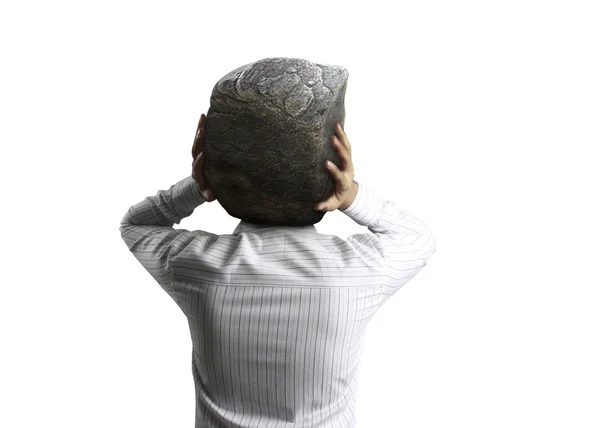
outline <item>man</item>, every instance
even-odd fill
[[[330,198],[316,205],[315,209],[330,211],[338,209],[372,232],[353,235],[346,239],[317,233],[314,226],[274,226],[253,224],[242,220],[232,234],[217,235],[203,230],[174,229],[173,225],[191,214],[198,205],[216,200],[203,173],[203,143],[205,118],[202,114],[192,149],[192,175],[129,208],[121,223],[120,232],[129,250],[179,306],[188,319],[193,345],[192,362],[196,399],[196,427],[355,427],[356,374],[362,352],[363,335],[366,324],[387,299],[420,271],[435,252],[435,237],[426,224],[355,180],[349,140],[338,122],[332,142],[340,158],[340,169],[328,161],[326,167],[337,184]]]

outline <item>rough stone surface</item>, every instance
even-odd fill
[[[335,133],[334,124],[339,121],[343,128],[345,116],[344,99],[348,76],[347,70],[340,66],[314,63],[303,59],[276,57],[263,59],[237,68],[222,77],[213,88],[205,124],[204,150],[205,154],[205,176],[218,201],[231,216],[257,224],[284,225],[307,225],[319,222],[325,213],[313,210],[315,205],[331,196],[336,185],[325,167],[325,160],[329,159],[339,167],[339,159],[330,139]]]

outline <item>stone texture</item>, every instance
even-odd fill
[[[205,162],[205,176],[218,201],[231,216],[258,224],[283,225],[304,225],[318,223],[325,213],[313,210],[317,203],[326,199],[334,192],[335,184],[325,166],[325,160],[329,159],[339,167],[339,159],[330,139],[335,133],[334,124],[339,121],[343,127],[345,118],[344,99],[348,76],[347,70],[340,66],[320,64],[297,58],[276,57],[263,59],[237,68],[222,77],[213,88],[206,117],[204,142]]]

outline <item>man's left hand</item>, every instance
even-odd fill
[[[205,158],[203,150],[204,146],[205,120],[206,116],[202,113],[198,126],[192,149],[193,162],[192,165],[192,176],[196,182],[196,187],[205,200],[208,202],[214,201],[216,198],[214,194],[208,185],[204,172],[204,162]]]

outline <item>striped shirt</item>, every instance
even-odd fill
[[[381,305],[421,270],[435,251],[435,237],[425,223],[408,212],[400,210],[392,201],[380,199],[373,190],[360,183],[354,202],[342,212],[370,231],[343,239],[336,236],[318,233],[314,226],[275,226],[254,224],[241,220],[232,234],[215,234],[201,230],[190,231],[172,228],[205,201],[190,176],[130,207],[120,223],[121,236],[134,256],[178,305],[187,318],[192,340],[192,370],[195,386],[195,427],[309,427],[354,428],[357,376],[366,325]]]

